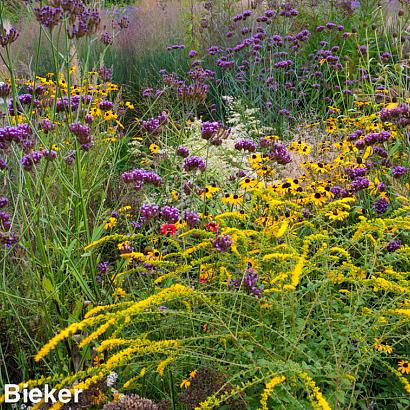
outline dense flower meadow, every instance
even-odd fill
[[[130,85],[115,82],[115,69],[104,62],[130,25],[126,7],[117,8],[107,26],[108,9],[80,0],[25,1],[39,34],[30,76],[21,77],[13,53],[21,28],[5,22],[6,4],[0,4],[0,94],[0,201],[1,321],[0,348],[2,386],[10,382],[26,388],[83,390],[78,403],[7,403],[5,393],[0,398],[3,408],[128,410],[133,409],[407,409],[410,405],[410,42],[410,16],[408,2],[392,11],[382,4],[344,1],[312,5],[302,2],[230,4],[229,12],[217,2],[198,3],[201,13],[182,44],[170,44],[164,52],[171,60],[177,52],[186,63],[173,72],[164,68],[152,74],[153,82],[132,93]],[[51,52],[50,72],[41,71],[44,46]]]

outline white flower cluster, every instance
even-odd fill
[[[223,98],[227,107],[228,115],[227,123],[231,128],[231,134],[235,135],[236,139],[245,138],[256,139],[262,135],[269,135],[274,130],[270,127],[262,126],[260,121],[257,117],[259,109],[255,108],[250,108],[243,106],[240,100],[235,100],[231,97],[225,96]]]
[[[112,387],[116,382],[118,378],[118,374],[116,372],[112,372],[107,376],[106,383],[108,387]]]

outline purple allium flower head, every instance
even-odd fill
[[[111,69],[105,67],[101,67],[98,69],[98,73],[103,81],[106,82],[110,81],[112,78],[112,74],[113,74]]]
[[[387,185],[383,182],[381,182],[377,184],[377,190],[380,192],[386,192],[387,188]]]
[[[154,204],[143,204],[140,209],[140,215],[145,219],[143,220],[148,221],[154,218],[159,215],[159,206],[158,206]]]
[[[198,225],[200,221],[200,219],[199,215],[195,212],[190,210],[186,210],[185,213],[184,217],[185,221],[188,225],[188,226],[192,228]]]
[[[129,22],[130,24],[129,18],[126,16],[122,16],[117,22],[118,26],[122,29],[125,29],[129,27]]]
[[[21,160],[21,163],[26,171],[28,171],[32,170],[33,166],[34,165],[38,164],[43,156],[43,152],[41,151],[34,151],[30,153],[23,156]]]
[[[184,158],[188,157],[190,153],[189,149],[181,145],[176,150],[177,155],[182,157]]]
[[[3,29],[1,34],[0,35],[0,45],[4,47],[16,41],[19,36],[19,32],[17,31],[15,27],[11,27],[8,31],[5,29]]]
[[[351,179],[356,179],[354,178],[362,177],[366,175],[368,171],[367,167],[363,166],[359,167],[353,168],[348,168],[346,169],[346,173],[348,174]]]
[[[0,98],[6,98],[10,95],[11,91],[11,87],[6,83],[2,82],[0,84]]]
[[[39,124],[41,128],[46,134],[51,131],[52,131],[56,128],[56,124],[47,119],[42,119]]]
[[[74,162],[76,153],[74,150],[70,150],[68,154],[64,159],[64,160],[67,165],[71,165]]]
[[[260,299],[262,296],[263,287],[262,285],[258,286],[257,284],[259,277],[257,273],[252,269],[249,269],[247,275],[244,277],[243,282],[244,288],[251,294],[258,297]]]
[[[112,102],[108,100],[102,100],[99,104],[99,108],[104,111],[112,110],[114,106],[113,102]]]
[[[361,177],[359,177],[355,178],[351,183],[351,188],[353,192],[357,192],[364,189],[368,188],[370,185],[368,178],[359,176]]]
[[[162,129],[162,128],[168,121],[169,120],[167,112],[163,112],[157,116],[141,122],[141,130],[146,133],[154,135],[159,133]]]
[[[398,239],[394,240],[393,240],[388,243],[385,249],[389,252],[393,252],[400,248],[402,244],[400,240]]]
[[[220,252],[227,252],[233,243],[233,242],[230,236],[222,234],[223,235],[217,235],[215,239],[212,242],[213,246]]]
[[[160,186],[162,183],[162,179],[155,173],[151,171],[147,171],[143,169],[135,169],[128,172],[124,172],[121,177],[125,183],[134,183],[134,189],[139,190],[146,184],[151,184],[155,186]]]
[[[198,170],[202,172],[206,169],[206,163],[204,159],[200,157],[196,156],[191,156],[193,157],[188,157],[184,159],[184,170],[187,171]]]
[[[257,144],[253,141],[249,139],[242,139],[238,141],[237,141],[234,146],[236,150],[242,150],[251,152],[255,152],[257,148]]]
[[[218,131],[222,125],[218,122],[212,122],[206,121],[201,124],[201,128],[202,138],[203,138],[207,140],[211,139]]]
[[[393,177],[398,178],[399,178],[407,174],[408,170],[409,169],[403,166],[396,166],[392,169],[392,173]]]
[[[189,180],[184,183],[183,188],[182,188],[184,192],[187,196],[191,194],[193,190],[194,186],[193,182]]]
[[[178,209],[174,207],[166,205],[162,209],[160,213],[161,216],[166,222],[171,223],[177,223],[180,218],[180,213]]]
[[[8,231],[11,227],[10,219],[10,215],[8,213],[4,212],[0,212],[0,228],[4,228],[2,229]]]
[[[93,145],[91,134],[91,131],[88,125],[83,125],[79,122],[69,124],[69,128],[71,132],[75,135],[79,144],[80,144],[82,149],[86,151],[90,149]]]
[[[103,261],[97,265],[97,270],[102,274],[108,273],[107,272],[109,267],[109,262],[105,261]]]
[[[292,158],[286,147],[282,144],[277,142],[273,142],[272,150],[268,153],[270,160],[274,160],[280,164],[285,165],[291,162]]]
[[[8,199],[9,198],[4,197],[0,197],[0,208],[3,208],[7,206],[9,202]]]
[[[54,28],[62,19],[64,15],[64,10],[60,7],[43,6],[43,7],[34,9],[34,13],[37,20],[42,25],[50,30]]]
[[[387,211],[389,204],[389,203],[387,199],[383,197],[382,197],[375,201],[374,208],[377,214],[383,214]]]
[[[101,35],[100,39],[103,44],[107,46],[112,45],[113,43],[113,37],[110,33],[106,32],[105,32]]]

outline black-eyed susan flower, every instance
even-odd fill
[[[314,193],[313,193],[310,198],[312,203],[313,203],[318,206],[321,205],[322,205],[327,201],[326,194],[323,192],[318,191]]]
[[[212,184],[213,185],[207,185],[203,190],[201,194],[202,197],[208,199],[212,198],[216,192],[220,191],[220,187],[219,189],[216,185]]]
[[[106,230],[112,229],[117,223],[117,219],[114,217],[110,217],[107,223],[105,223],[104,228]]]
[[[325,214],[330,220],[335,221],[342,221],[348,217],[349,215],[349,213],[344,210],[340,209],[335,209],[330,211]]]
[[[237,205],[243,202],[243,196],[236,194],[229,194],[227,192],[221,200],[222,203],[233,205]]]
[[[157,144],[153,143],[151,145],[150,143],[149,149],[152,154],[157,154],[159,152],[160,148]]]
[[[304,142],[300,140],[292,142],[289,146],[289,150],[292,151],[294,151],[302,155],[308,155],[311,151],[311,146],[308,145]]]
[[[255,178],[245,178],[240,181],[240,187],[245,190],[255,188],[259,188],[263,185],[262,182]]]
[[[398,364],[398,371],[404,374],[410,374],[410,362],[408,361],[400,360]]]
[[[109,110],[105,112],[104,113],[104,119],[105,121],[116,120],[118,117],[119,116],[112,111],[113,110]]]

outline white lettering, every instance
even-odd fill
[[[68,403],[71,399],[71,394],[70,390],[66,389],[61,389],[58,394],[58,398],[59,402],[66,403]]]
[[[20,400],[19,387],[18,385],[14,384],[6,384],[5,387],[5,402],[8,403],[16,403]]]

